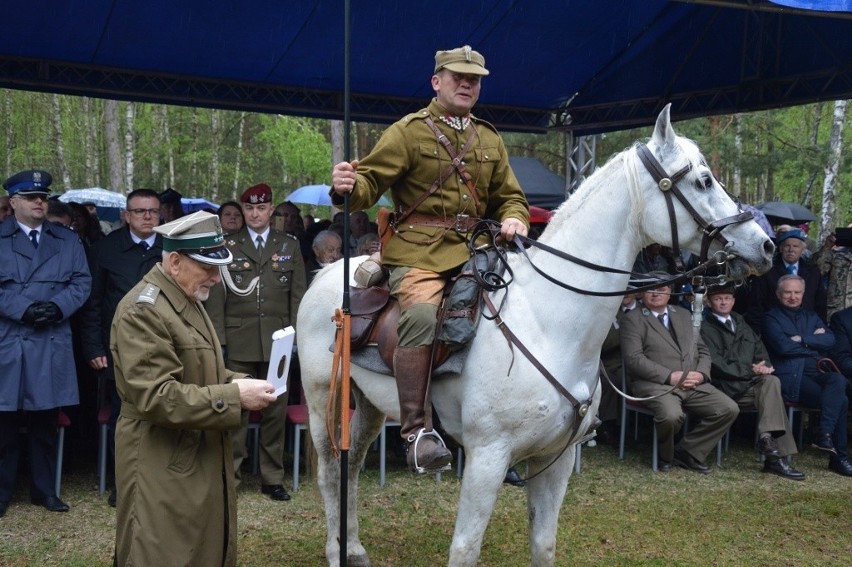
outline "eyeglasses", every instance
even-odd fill
[[[157,216],[160,212],[160,208],[152,208],[148,209],[142,208],[137,208],[133,209],[127,209],[128,212],[134,215],[141,217],[146,215]]]
[[[27,201],[32,202],[39,200],[46,202],[49,200],[46,194],[37,193],[33,194],[23,194],[19,193],[15,195],[15,196]]]

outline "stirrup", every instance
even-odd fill
[[[407,439],[409,445],[408,450],[414,452],[414,472],[418,474],[428,474],[444,472],[452,469],[452,454],[450,462],[440,466],[427,468],[419,465],[417,454],[417,448],[420,441],[423,437],[434,437],[443,449],[447,449],[444,441],[440,435],[434,429],[430,431],[426,431],[424,427],[416,434],[410,434]]]

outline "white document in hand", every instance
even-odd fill
[[[295,334],[293,326],[289,326],[284,329],[279,330],[273,333],[272,338],[272,347],[268,371],[266,380],[275,387],[275,395],[278,396],[287,391],[287,382],[293,347]]]

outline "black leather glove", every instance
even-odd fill
[[[29,306],[22,317],[22,322],[38,329],[44,328],[52,324],[59,323],[62,319],[62,313],[58,306],[52,302],[39,301],[34,303]]]
[[[34,302],[28,307],[22,316],[21,321],[25,324],[30,326],[34,326],[36,319],[40,313],[39,306],[40,302]]]
[[[60,323],[63,319],[63,315],[61,310],[58,305],[53,302],[45,302],[44,304],[43,311],[48,323],[51,324],[55,324]]]

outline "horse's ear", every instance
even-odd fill
[[[670,114],[671,103],[668,103],[663,109],[658,116],[652,138],[659,149],[674,143],[676,135],[671,125]]]

